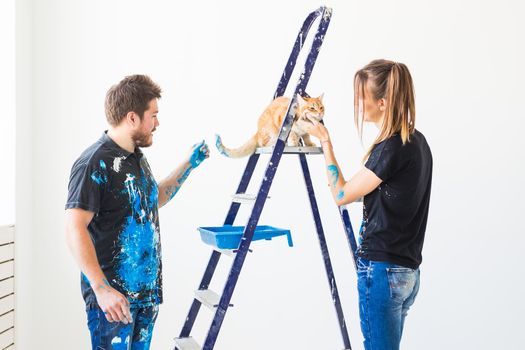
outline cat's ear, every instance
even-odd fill
[[[318,97],[319,101],[323,102],[322,101],[324,96],[324,93],[323,93]]]
[[[297,94],[297,101],[300,108],[301,108],[307,103],[305,99],[299,94]]]

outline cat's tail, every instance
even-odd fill
[[[234,158],[238,158],[245,157],[254,153],[257,147],[257,143],[256,134],[252,137],[240,147],[234,149],[230,149],[224,146],[221,138],[219,135],[215,135],[216,137],[216,146],[220,153],[227,157]]]

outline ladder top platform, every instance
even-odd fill
[[[283,152],[283,154],[323,154],[322,148],[320,147],[309,147],[301,146],[295,147],[289,146],[285,146]],[[273,145],[272,147],[261,147],[256,149],[255,153],[258,154],[272,154],[274,149]]]

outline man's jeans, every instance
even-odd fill
[[[97,306],[91,308],[87,310],[88,326],[91,334],[92,350],[149,350],[153,328],[158,312],[159,306],[156,305],[144,308],[131,308],[131,313],[133,322],[127,325],[121,322],[108,322],[102,310]]]
[[[358,286],[361,327],[364,338],[364,345],[366,350],[399,350],[404,321],[409,308],[413,304],[419,289],[420,271],[385,262],[370,261],[358,257]]]

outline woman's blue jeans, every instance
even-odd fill
[[[359,257],[357,261],[358,271],[358,286],[361,327],[364,338],[364,345],[366,350],[399,350],[404,322],[407,312],[414,302],[419,290],[420,271],[385,262],[369,261]]]

